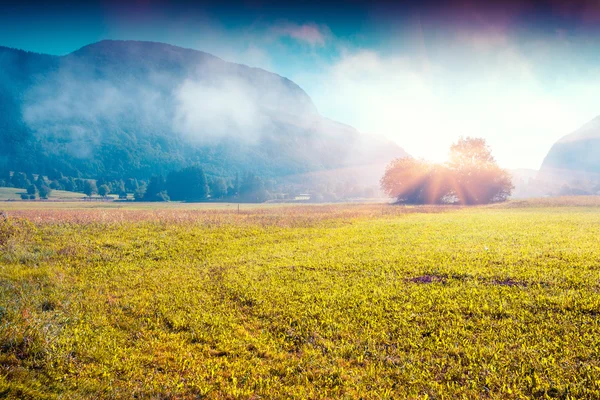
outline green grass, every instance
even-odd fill
[[[50,200],[76,200],[85,197],[85,194],[74,192],[65,191],[59,190],[53,190],[50,195]],[[13,200],[21,200],[20,194],[27,191],[24,189],[0,187],[0,201]]]
[[[170,208],[141,210],[103,209],[53,210],[47,208],[12,210],[10,219],[0,225],[0,395],[11,398],[264,398],[600,398],[600,245],[600,209],[591,200],[583,206],[558,207],[548,203],[468,208],[414,208],[370,206],[348,206],[249,208],[239,214],[225,210],[201,210]]]
[[[20,193],[22,193],[27,192],[23,189],[11,188],[4,187],[0,187],[0,201],[11,200],[20,200]]]

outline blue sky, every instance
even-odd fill
[[[538,168],[551,145],[562,136],[576,129],[600,113],[600,50],[596,39],[600,31],[600,9],[593,1],[505,1],[501,3],[465,1],[405,3],[401,6],[380,2],[303,2],[300,6],[289,2],[249,1],[227,2],[174,2],[138,0],[130,2],[51,2],[3,1],[0,5],[0,45],[59,55],[66,54],[83,46],[104,39],[153,40],[209,52],[225,59],[267,69],[292,79],[308,92],[323,115],[352,125],[364,132],[389,137],[415,156],[443,161],[450,144],[463,134],[487,138],[500,164],[511,168]]]

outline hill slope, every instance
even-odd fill
[[[42,173],[55,168],[67,175],[146,178],[153,174],[164,173],[194,163],[201,163],[210,174],[225,176],[250,170],[267,177],[286,176],[383,163],[405,154],[401,148],[388,142],[364,136],[351,127],[328,120],[320,115],[308,95],[292,81],[264,70],[227,62],[209,54],[160,43],[123,41],[102,41],[61,57],[42,55],[0,47],[0,159],[12,169]]]
[[[600,183],[600,115],[571,134],[565,136],[555,143],[544,160],[540,171],[539,178],[546,181],[551,181],[559,183],[586,182]]]

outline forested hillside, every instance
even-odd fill
[[[8,48],[0,48],[0,167],[6,170],[46,175],[56,170],[65,176],[98,179],[146,179],[198,164],[210,175],[232,179],[236,173],[252,172],[265,178],[295,179],[316,172],[328,172],[350,168],[385,164],[391,159],[405,154],[402,149],[391,143],[362,135],[351,127],[328,120],[319,114],[308,95],[292,81],[264,70],[227,62],[209,54],[159,43],[119,41],[102,41],[61,57],[36,54]]]

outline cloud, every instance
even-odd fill
[[[208,142],[225,137],[237,138],[245,142],[256,142],[267,125],[268,121],[259,109],[255,90],[244,80],[233,78],[215,80],[210,83],[188,79],[176,90],[176,104],[174,120],[174,126],[175,130],[196,141]]]
[[[131,105],[127,100],[122,91],[110,83],[100,80],[85,83],[61,72],[55,77],[56,82],[37,85],[26,94],[23,106],[23,119],[30,129],[59,141],[68,143],[67,147],[73,156],[88,157],[91,153],[91,146],[98,143],[102,132],[101,126],[103,121],[110,120],[118,120]]]
[[[278,37],[282,37],[286,36],[314,47],[318,46],[321,47],[325,45],[330,35],[329,29],[325,26],[312,23],[298,24],[290,22],[284,22],[286,23],[281,23],[275,26],[271,29],[272,34]]]
[[[118,83],[110,79],[99,78],[92,75],[93,66],[71,59],[64,59],[60,68],[39,81],[25,92],[22,105],[23,122],[36,134],[53,142],[63,144],[71,155],[85,159],[91,155],[95,147],[101,143],[109,131],[138,132],[141,136],[149,126],[158,129],[166,129],[171,123],[169,111],[164,108],[167,101],[162,89],[171,86],[172,81],[167,75],[149,74],[149,85],[140,85],[132,79],[121,79]]]

